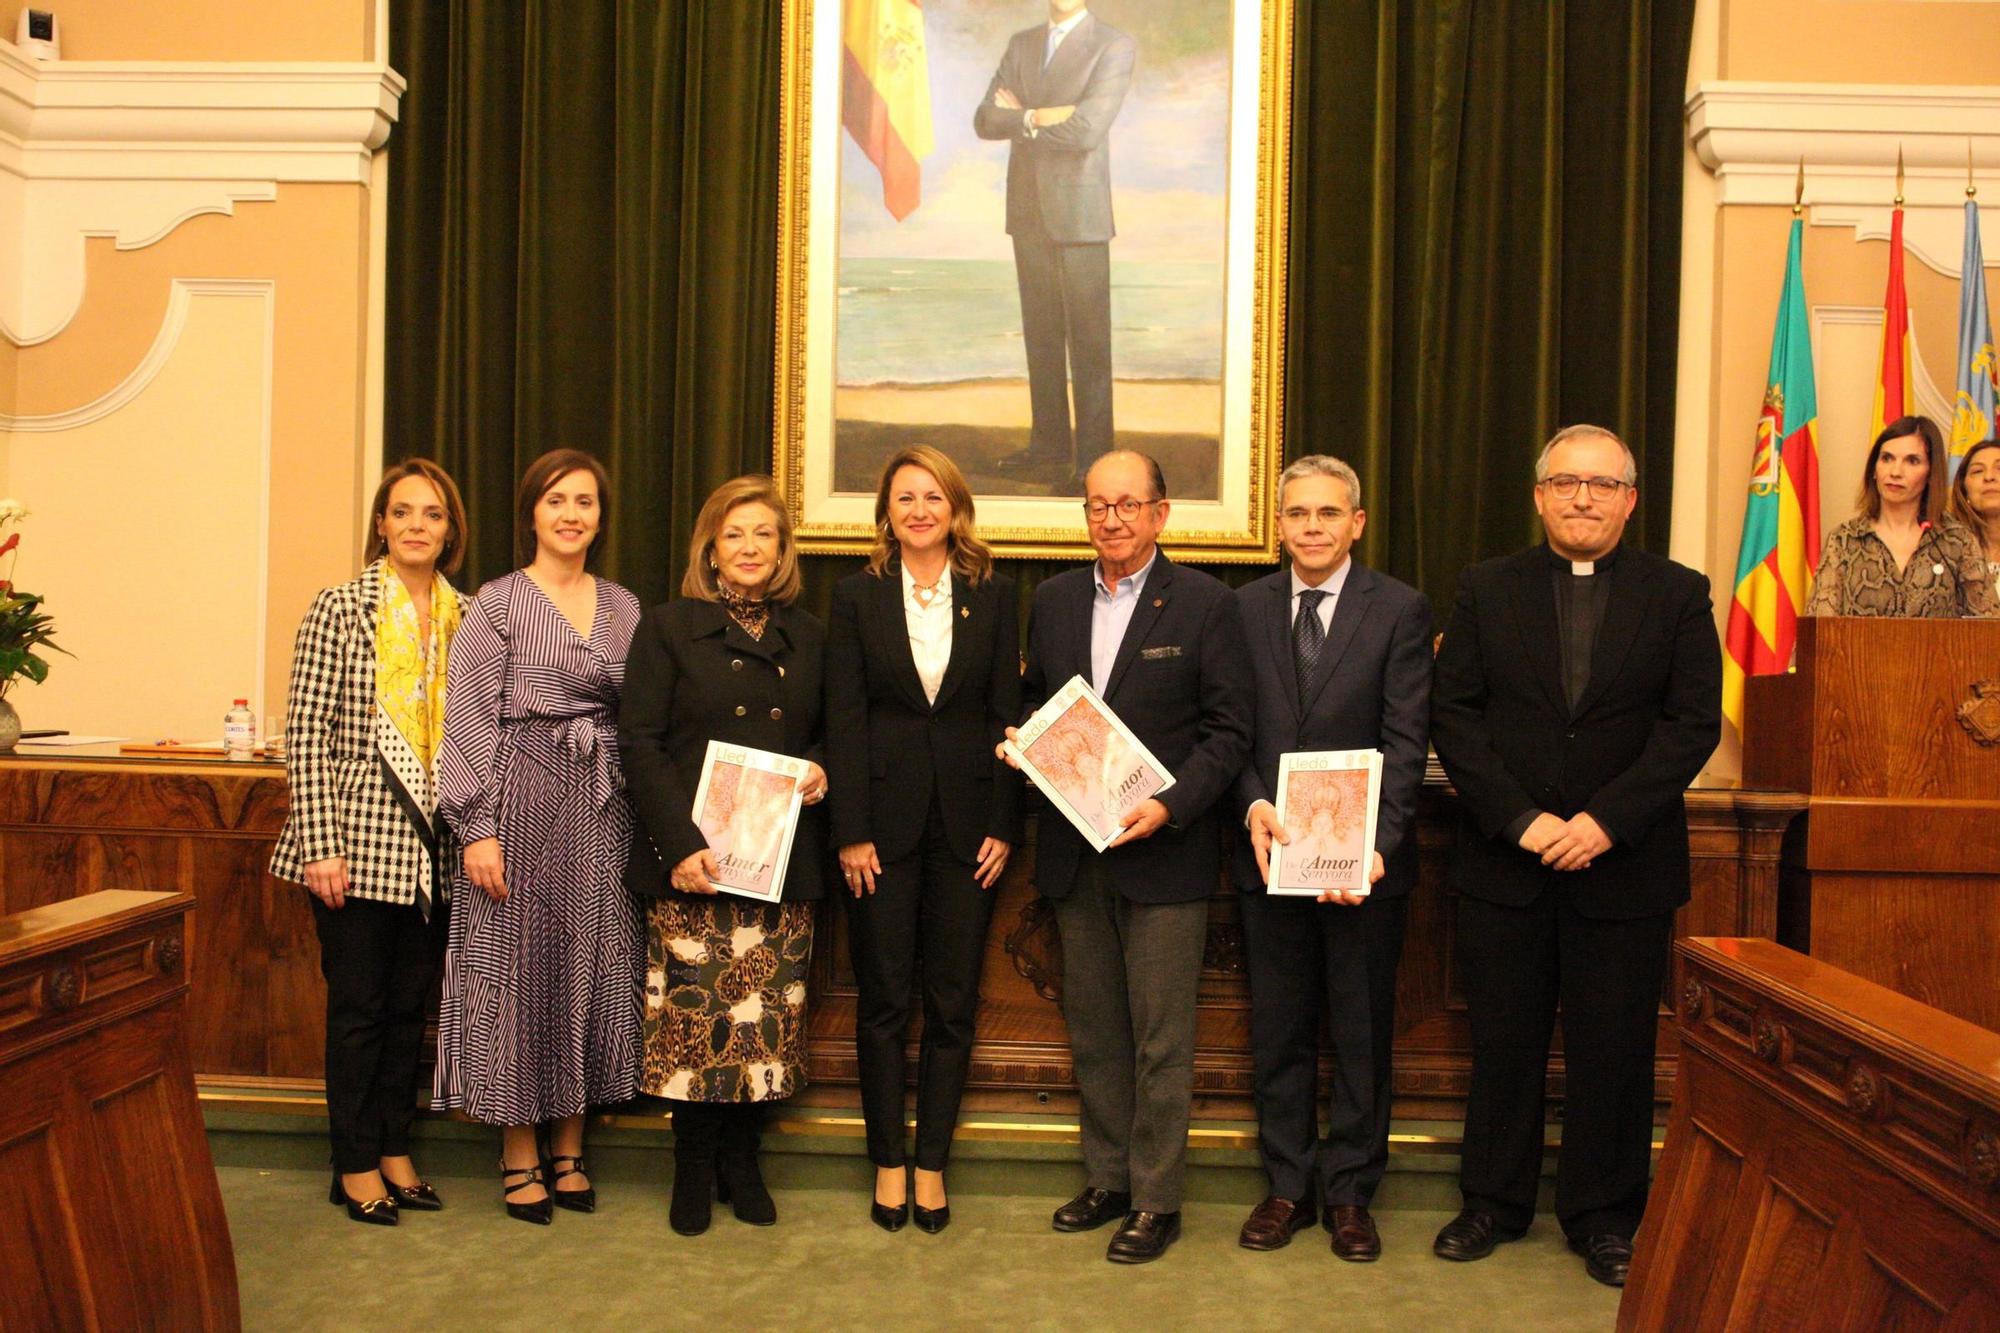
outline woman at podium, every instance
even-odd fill
[[[1807,615],[1939,618],[2000,615],[2000,598],[1974,532],[1947,512],[1947,465],[1943,438],[1936,424],[1923,416],[1905,416],[1889,424],[1874,442],[1864,469],[1857,516],[1836,528],[1826,539],[1814,587],[1805,609]]]
[[[1951,514],[1974,533],[1981,549],[1989,579],[2000,594],[2000,439],[1988,439],[1972,446],[1960,461],[1951,489]]]

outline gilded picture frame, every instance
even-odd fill
[[[1080,478],[1103,448],[1136,448],[1160,460],[1174,508],[1162,543],[1177,560],[1266,563],[1276,558],[1275,487],[1282,456],[1294,0],[893,0],[784,0],[773,467],[804,553],[855,554],[872,546],[875,492],[883,463],[899,446],[932,443],[954,458],[972,484],[981,535],[1006,557],[1087,557]]]

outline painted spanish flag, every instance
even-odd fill
[[[1878,437],[1887,424],[1909,414],[1914,401],[1912,374],[1912,344],[1905,279],[1903,234],[1904,214],[1899,202],[1893,212],[1890,242],[1888,287],[1885,296],[1885,314],[1882,350],[1874,403],[1871,440]]]
[[[928,65],[921,0],[843,0],[843,125],[882,176],[885,207],[899,222],[917,208],[920,201],[921,161],[934,150]]]
[[[1821,555],[1817,465],[1817,401],[1801,263],[1802,219],[1792,220],[1787,262],[1773,337],[1764,403],[1758,424],[1735,588],[1727,623],[1723,697],[1724,714],[1741,732],[1746,677],[1785,672],[1795,644],[1797,622]]]

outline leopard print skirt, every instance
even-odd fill
[[[706,899],[671,894],[650,904],[647,921],[647,968],[642,1012],[643,1048],[642,1089],[652,1095],[676,1100],[717,1103],[770,1101],[791,1096],[807,1083],[806,993],[813,932],[812,905],[800,903],[767,904],[721,895]]]

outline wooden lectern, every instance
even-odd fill
[[[189,957],[186,931],[191,895],[112,889],[0,917],[0,1237],[0,1329],[237,1330],[240,1316],[229,1230],[196,1096],[186,1039]]]
[[[1789,788],[1808,795],[1808,813],[1791,828],[1781,866],[1779,940],[1811,956],[1992,1030],[2000,1030],[2000,621],[1824,618],[1800,621],[1794,673],[1748,681],[1744,743],[1744,786]]]

